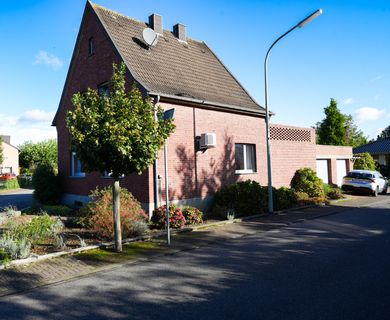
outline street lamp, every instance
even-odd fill
[[[270,53],[272,49],[275,45],[278,42],[288,34],[297,28],[301,28],[311,21],[317,17],[322,14],[322,9],[319,9],[304,19],[275,40],[269,48],[265,57],[264,67],[265,89],[265,97],[266,119],[266,133],[267,155],[267,161],[268,183],[268,208],[269,214],[273,214],[273,204],[272,183],[272,173],[271,156],[270,135],[269,120],[268,97],[267,67],[268,59]]]

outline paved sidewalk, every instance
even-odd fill
[[[170,248],[160,242],[159,250],[151,250],[146,254],[142,254],[124,263],[134,263],[150,259],[154,259],[162,255],[166,255],[175,254],[181,251],[186,251],[220,242],[226,241],[248,235],[284,227],[294,223],[298,223],[308,219],[314,219],[326,215],[338,213],[349,209],[352,207],[357,207],[380,201],[390,201],[390,197],[385,197],[382,199],[356,197],[352,201],[336,203],[331,206],[315,207],[297,210],[292,211],[288,213],[261,217],[236,223],[232,223],[179,234],[172,237],[172,242]],[[77,255],[72,256],[65,256],[31,264],[26,266],[20,266],[0,271],[0,296],[3,296],[32,289],[33,288],[63,281],[73,278],[104,270],[115,268],[123,264],[115,264],[79,259]]]

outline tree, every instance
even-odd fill
[[[125,86],[125,66],[123,62],[119,68],[113,63],[113,75],[111,81],[111,95],[99,95],[97,90],[88,89],[86,93],[76,93],[72,99],[74,110],[67,113],[66,120],[71,137],[72,147],[83,164],[86,172],[98,171],[102,172],[106,171],[111,173],[113,181],[112,191],[113,195],[115,246],[117,252],[122,251],[120,223],[119,177],[133,173],[141,173],[151,165],[164,142],[173,131],[174,127],[173,120],[163,120],[163,110],[157,106],[157,120],[154,116],[154,107],[149,98],[144,100],[139,90],[134,84],[131,91],[126,93]]]
[[[0,165],[2,165],[4,161],[3,149],[2,142],[3,144],[3,139],[0,135]]]
[[[358,147],[364,145],[368,143],[368,137],[364,135],[362,131],[358,129],[357,125],[355,124],[351,115],[345,115],[346,119],[345,121],[346,127],[345,141],[345,145],[351,146],[354,147]]]
[[[25,141],[22,145],[18,146],[19,152],[19,160],[20,166],[33,172],[37,166],[42,165],[49,165],[56,169],[57,165],[57,143],[56,139],[51,139],[35,143],[31,141]]]
[[[377,140],[381,140],[383,139],[390,138],[390,126],[388,126],[383,130],[382,131],[377,137]]]
[[[355,159],[353,167],[355,168],[353,169],[368,170],[376,170],[376,163],[372,156],[367,152],[363,153],[357,154],[354,155]]]
[[[346,127],[346,116],[341,113],[337,106],[337,101],[331,97],[330,105],[324,109],[325,114],[325,118],[320,122],[316,124],[317,142],[324,145],[345,145]]]

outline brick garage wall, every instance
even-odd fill
[[[272,170],[273,186],[277,187],[286,186],[290,186],[291,179],[294,175],[296,170],[305,167],[309,167],[316,171],[316,155],[315,134],[315,130],[310,128],[304,128],[274,124],[270,124],[271,149],[272,161]]]
[[[119,64],[121,60],[107,35],[100,24],[94,13],[89,9],[87,3],[87,8],[81,28],[77,46],[75,49],[73,65],[69,71],[67,83],[65,86],[62,100],[62,104],[56,119],[56,123],[58,144],[58,161],[59,173],[65,193],[76,195],[85,196],[98,186],[101,187],[112,185],[112,179],[103,178],[100,173],[95,173],[89,174],[84,178],[77,178],[71,177],[71,160],[70,137],[65,122],[65,116],[67,111],[73,108],[71,98],[74,93],[86,91],[88,87],[97,89],[97,86],[110,80],[112,75],[112,62]],[[150,193],[149,188],[149,173],[145,172],[143,175],[139,176],[135,174],[121,180],[121,185],[128,188],[132,192],[136,198],[142,202],[149,202]],[[93,37],[95,46],[95,54],[89,56],[88,49],[88,45],[90,37]],[[133,80],[127,73],[127,83],[129,89]]]
[[[346,160],[346,166],[347,172],[353,169],[352,156],[353,156],[352,147],[346,146],[338,146],[320,145],[316,145],[316,159],[327,159],[329,164],[329,183],[333,184],[337,184],[337,160]]]
[[[253,179],[265,186],[267,179],[266,171],[265,126],[264,118],[229,113],[166,103],[159,104],[165,109],[175,108],[175,118],[176,130],[169,139],[169,174],[170,196],[172,200],[180,200],[196,198],[205,198],[212,195],[223,186],[242,180]],[[256,145],[256,158],[257,172],[252,174],[235,174],[234,143],[247,143]],[[203,133],[215,133],[217,138],[217,147],[201,151],[195,151],[195,138]],[[162,178],[162,185],[164,191],[164,162],[162,150],[159,155],[159,174]],[[150,172],[150,188],[153,188],[152,174]],[[163,190],[163,200],[165,194]]]

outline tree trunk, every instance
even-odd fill
[[[122,252],[122,235],[121,231],[120,210],[120,191],[119,178],[114,178],[113,193],[113,202],[114,224],[115,246],[115,251],[118,252]]]

